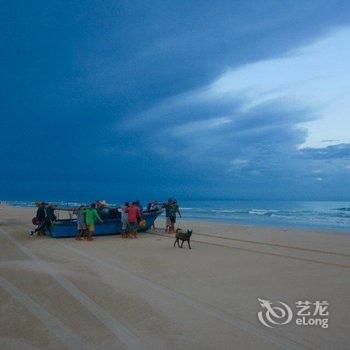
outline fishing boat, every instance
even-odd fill
[[[52,223],[51,232],[47,233],[52,237],[56,238],[75,237],[77,234],[77,220],[72,215],[77,208],[57,208],[56,206],[55,211],[57,214],[57,219]],[[107,235],[117,235],[122,233],[122,222],[117,208],[106,208],[98,214],[102,217],[103,222],[95,222],[95,231],[94,236]],[[145,222],[144,227],[139,227],[138,232],[144,232],[150,229],[156,219],[164,211],[160,208],[158,209],[142,211],[142,217]],[[60,218],[59,212],[62,211],[68,213],[69,218]]]

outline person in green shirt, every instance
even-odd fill
[[[96,205],[94,202],[90,207],[85,210],[85,220],[88,231],[88,235],[87,239],[88,241],[92,241],[93,239],[92,237],[95,231],[95,221],[97,220],[101,222],[103,222],[102,221],[96,209]]]

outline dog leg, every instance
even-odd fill
[[[191,249],[190,240],[189,238],[188,243],[189,249]]]
[[[178,239],[176,239],[174,243],[174,248],[176,245],[177,242],[178,244]]]
[[[184,240],[182,240],[181,247],[182,248],[183,248]]]

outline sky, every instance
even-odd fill
[[[0,91],[0,199],[16,200],[91,200],[102,198],[112,201],[176,197],[180,199],[247,199],[350,200],[350,2],[318,0],[298,1],[110,1],[38,1],[2,1],[0,74],[3,87]]]

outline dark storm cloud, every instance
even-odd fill
[[[313,41],[333,27],[349,23],[349,3],[345,1],[321,1],[194,1],[184,2],[164,1],[140,2],[118,1],[63,1],[9,2],[3,6],[1,39],[3,48],[0,68],[2,77],[0,133],[1,139],[0,183],[2,196],[27,196],[34,191],[40,196],[79,198],[99,193],[103,196],[115,195],[166,196],[169,191],[176,191],[181,195],[215,195],[286,196],[286,185],[302,193],[294,179],[301,179],[309,173],[306,157],[320,159],[316,151],[306,150],[301,155],[297,147],[305,141],[306,131],[298,125],[310,119],[312,114],[306,108],[292,109],[276,101],[242,112],[247,97],[243,94],[231,99],[205,100],[202,90],[227,69],[270,58],[283,56],[291,49]],[[348,151],[328,148],[323,152],[343,154]]]

